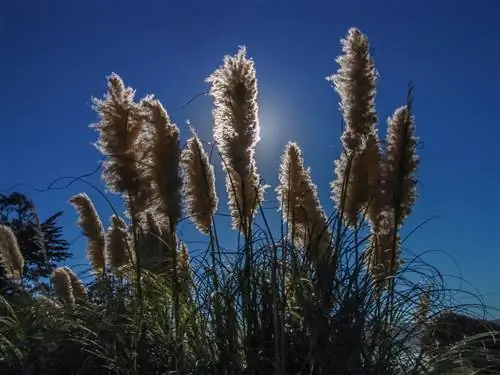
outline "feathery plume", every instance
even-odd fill
[[[317,193],[316,185],[311,181],[310,170],[305,168],[300,148],[295,142],[288,142],[283,153],[280,168],[279,179],[280,183],[276,190],[280,204],[280,209],[283,213],[284,219],[291,227],[293,239],[304,245],[311,245],[311,250],[314,250],[310,257],[315,261],[319,261],[330,248],[331,232],[328,227],[327,218],[321,206]]]
[[[414,119],[411,113],[412,91],[410,87],[408,95],[408,104],[395,110],[393,116],[388,119],[387,140],[387,147],[385,155],[381,158],[381,162],[378,192],[376,196],[376,201],[369,212],[372,236],[372,243],[367,252],[367,269],[377,284],[384,286],[387,277],[394,275],[400,264],[400,240],[398,230],[410,213],[416,198],[416,185],[415,172],[419,161],[416,152],[417,139],[414,134]]]
[[[359,153],[352,156],[350,167],[348,164],[349,161],[346,153],[342,153],[339,159],[335,161],[335,173],[337,177],[331,184],[332,192],[332,196],[340,209],[342,208],[345,221],[349,226],[355,226],[360,212],[367,210],[368,218],[371,223],[376,221],[381,209],[382,204],[380,195],[381,183],[381,152],[377,135],[371,132],[363,141]]]
[[[228,203],[230,210],[234,229],[249,230],[249,223],[254,215],[258,203],[262,201],[266,186],[261,186],[255,160],[255,148],[260,138],[260,131],[258,119],[257,90],[257,82],[255,71],[254,62],[246,57],[246,49],[242,46],[235,56],[225,56],[223,64],[206,81],[211,84],[210,93],[214,101],[213,115],[214,119],[214,137],[223,160],[223,166],[226,171],[226,187],[228,194]]]
[[[105,266],[105,257],[104,253],[105,247],[105,237],[102,223],[94,206],[91,200],[86,193],[81,193],[72,197],[69,202],[74,206],[79,215],[78,224],[84,235],[88,238],[87,253],[87,257],[91,264],[95,272],[102,272]]]
[[[20,250],[16,236],[10,227],[5,225],[0,224],[0,264],[4,271],[7,278],[12,280],[21,281],[24,267],[24,259]]]
[[[124,194],[135,195],[138,191],[138,182],[141,176],[138,167],[138,152],[140,148],[136,143],[140,134],[143,122],[143,115],[138,104],[134,102],[135,91],[131,87],[126,87],[121,77],[113,72],[108,78],[108,90],[104,99],[93,98],[93,109],[99,114],[100,120],[97,124],[90,125],[98,130],[99,136],[96,146],[103,155],[107,157],[104,163],[103,179],[107,184],[111,191]]]
[[[388,200],[388,205],[396,210],[396,225],[400,226],[409,215],[417,197],[416,188],[416,181],[415,174],[419,161],[416,151],[417,139],[415,135],[414,117],[410,114],[410,106],[406,105],[395,110],[393,116],[388,120],[386,157],[384,163],[385,182],[386,196]]]
[[[72,286],[71,278],[65,268],[59,267],[53,271],[51,275],[51,279],[55,295],[60,299],[71,306],[74,305],[75,299]]]
[[[181,161],[184,172],[184,197],[188,216],[200,232],[208,234],[211,228],[213,216],[217,208],[218,201],[215,188],[215,182],[214,169],[209,160],[208,156],[195,132],[191,129],[192,135],[187,142],[187,147],[182,151]]]
[[[64,270],[68,275],[70,279],[72,291],[74,296],[75,300],[82,300],[86,298],[86,291],[84,286],[82,282],[74,272],[68,267],[63,267]]]
[[[170,224],[174,227],[180,219],[182,214],[181,203],[181,198],[182,180],[180,174],[180,159],[181,153],[179,128],[171,122],[167,112],[159,100],[149,96],[140,103],[147,113],[147,121],[150,125],[152,140],[151,161],[151,176],[158,195],[160,199],[159,206],[164,213],[168,216]]]
[[[369,134],[366,140],[365,146],[359,160],[360,166],[356,165],[362,170],[366,172],[367,190],[368,194],[364,197],[360,194],[361,198],[357,201],[365,200],[367,204],[361,208],[366,210],[367,218],[371,227],[374,228],[379,221],[379,216],[382,211],[384,203],[383,192],[383,157],[379,139],[376,131]],[[361,175],[361,171],[354,174],[357,175]]]
[[[332,82],[341,99],[340,107],[345,123],[345,130],[342,136],[342,141],[345,149],[350,153],[358,150],[361,146],[363,136],[367,136],[372,132],[377,121],[375,106],[376,83],[378,74],[370,52],[369,39],[356,28],[350,28],[347,37],[341,40],[343,54],[338,57],[336,61],[340,66],[336,74],[332,75],[326,79]]]
[[[372,201],[375,207],[379,206],[378,197],[380,178],[380,146],[376,127],[377,117],[375,109],[375,101],[377,73],[369,49],[368,38],[356,28],[351,28],[346,38],[341,40],[343,54],[337,58],[337,62],[340,66],[337,73],[327,78],[334,86],[341,99],[340,106],[345,124],[342,140],[344,151],[335,163],[335,171],[336,179],[331,183],[332,197],[338,208],[342,209],[344,218],[349,226],[356,226],[359,211],[368,208]],[[377,208],[369,212],[369,216],[377,214]]]
[[[130,259],[128,252],[128,238],[127,225],[122,219],[115,215],[112,215],[110,219],[111,223],[106,233],[106,244],[105,249],[106,259],[109,267],[116,270],[129,263]]]

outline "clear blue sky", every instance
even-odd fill
[[[234,53],[239,45],[246,44],[249,55],[255,59],[260,91],[261,140],[256,157],[265,181],[275,186],[280,155],[287,140],[298,141],[302,147],[306,164],[310,165],[325,208],[330,208],[328,184],[332,177],[332,163],[339,153],[339,125],[338,98],[324,77],[338,69],[334,59],[340,52],[339,40],[350,26],[356,26],[369,36],[380,75],[377,100],[381,134],[385,134],[385,120],[397,106],[403,104],[408,80],[415,84],[415,110],[417,131],[424,144],[421,154],[419,200],[406,232],[434,214],[441,217],[421,229],[406,245],[412,251],[438,250],[449,253],[454,259],[439,253],[428,258],[446,274],[461,274],[486,294],[500,291],[500,228],[498,212],[500,205],[500,164],[498,111],[500,96],[498,68],[500,57],[500,2],[495,0],[347,1],[179,1],[41,1],[14,0],[1,2],[0,23],[1,52],[0,65],[0,191],[22,182],[41,189],[58,177],[82,175],[95,169],[100,156],[90,143],[96,141],[96,133],[87,126],[97,119],[90,107],[90,97],[103,95],[106,87],[105,76],[114,71],[121,75],[127,84],[137,89],[138,96],[154,92],[161,100],[186,137],[185,119],[189,118],[205,140],[211,137],[211,101],[204,96],[183,109],[183,105],[193,96],[208,89],[203,80],[219,65],[224,55]],[[76,215],[67,202],[70,195],[87,190],[101,212],[106,226],[109,212],[105,202],[84,184],[77,183],[63,190],[38,193],[24,185],[19,189],[35,199],[42,216],[65,209],[66,237],[71,240],[77,236]],[[85,243],[81,240],[74,243],[75,263],[81,263]],[[500,306],[500,294],[487,297],[488,303]],[[102,188],[97,174],[87,179]],[[219,176],[219,192],[223,181]]]

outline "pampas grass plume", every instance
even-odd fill
[[[207,154],[200,140],[192,129],[192,135],[187,142],[187,147],[183,150],[181,159],[184,172],[184,198],[188,215],[191,220],[196,226],[200,232],[208,234],[212,224],[213,216],[217,208],[218,201],[215,188],[215,182],[214,169],[210,162]]]
[[[10,227],[5,225],[0,225],[0,263],[3,268],[7,278],[17,281],[21,280],[23,274],[24,264],[24,259],[20,250],[16,236]]]
[[[105,237],[103,225],[91,200],[86,193],[81,193],[74,196],[70,199],[70,203],[74,206],[79,216],[78,220],[78,224],[84,235],[88,238],[87,252],[87,256],[95,272],[101,272],[105,266],[105,256],[104,252],[105,248]]]

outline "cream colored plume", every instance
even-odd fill
[[[143,124],[144,114],[142,114],[140,106],[134,102],[135,91],[131,87],[126,87],[121,77],[113,72],[108,78],[108,90],[104,99],[93,98],[93,108],[99,114],[100,120],[97,124],[90,125],[98,130],[99,136],[96,146],[105,157],[103,178],[111,191],[136,196],[139,190],[140,174],[139,166],[141,148],[137,143]]]
[[[337,73],[327,78],[333,84],[341,99],[340,106],[345,124],[345,130],[342,136],[342,140],[344,147],[349,153],[359,150],[362,144],[362,138],[373,132],[377,119],[375,108],[376,83],[378,74],[370,52],[370,48],[367,37],[358,28],[350,28],[347,37],[341,40],[343,54],[337,58],[337,62],[340,66]]]
[[[71,278],[66,269],[62,267],[59,267],[54,270],[51,275],[51,279],[54,292],[55,296],[66,303],[71,306],[75,304],[75,298],[72,285]]]
[[[370,53],[370,49],[367,37],[355,28],[351,28],[346,38],[341,41],[343,54],[336,59],[340,66],[337,73],[327,78],[332,82],[341,99],[340,106],[345,126],[342,136],[343,152],[335,164],[335,180],[331,183],[332,197],[338,208],[343,210],[344,219],[349,226],[355,226],[362,210],[368,209],[369,218],[379,213],[380,167],[381,153],[376,125],[377,119],[375,108],[375,101],[377,73]]]
[[[91,200],[86,193],[82,193],[74,196],[70,199],[70,203],[74,206],[79,216],[78,220],[78,224],[88,241],[87,248],[87,258],[90,262],[95,272],[102,272],[105,266],[105,237],[103,225]]]
[[[105,250],[107,263],[109,267],[115,270],[130,263],[129,250],[131,253],[132,248],[129,249],[129,238],[126,224],[122,219],[115,215],[112,215],[110,219],[111,223],[106,233],[106,245]]]
[[[248,231],[251,219],[255,214],[256,208],[263,199],[265,187],[260,184],[260,180],[255,161],[255,148],[260,138],[260,131],[258,117],[257,92],[257,82],[253,60],[246,58],[246,50],[243,46],[235,56],[225,56],[223,64],[206,80],[211,84],[210,93],[214,102],[213,116],[214,120],[214,138],[222,158],[223,166],[226,171],[226,187],[228,195],[228,202],[233,224],[233,228]]]
[[[385,186],[387,201],[387,205],[392,208],[396,206],[398,215],[396,225],[400,227],[410,213],[417,197],[415,172],[418,166],[419,160],[418,156],[416,152],[417,140],[415,133],[414,119],[409,110],[408,106],[404,106],[395,110],[393,116],[388,120],[386,157],[384,162]]]
[[[165,109],[159,100],[153,97],[149,97],[141,101],[141,106],[144,108],[150,128],[152,144],[150,161],[151,177],[159,198],[158,206],[164,214],[168,216],[170,224],[174,229],[182,214],[181,199],[182,180],[180,172],[180,161],[181,153],[179,129],[170,119]]]
[[[192,136],[188,139],[186,148],[183,150],[181,160],[184,172],[184,198],[188,215],[191,220],[201,232],[208,234],[212,224],[213,216],[217,208],[218,201],[215,188],[215,180],[214,169],[202,144],[192,128]]]
[[[280,206],[280,210],[283,212],[284,220],[288,222],[293,240],[302,245],[309,246],[312,252],[310,257],[315,261],[319,261],[331,247],[331,232],[328,226],[327,218],[321,206],[317,193],[317,186],[312,182],[309,169],[305,169],[300,148],[295,142],[288,142],[283,153],[280,167],[279,180],[279,185],[276,189]]]

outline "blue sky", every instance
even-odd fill
[[[38,192],[31,188],[43,188],[59,177],[81,175],[95,170],[100,156],[91,143],[96,140],[96,132],[87,126],[98,119],[91,109],[91,96],[101,97],[106,90],[106,75],[115,71],[142,96],[148,93],[156,93],[186,138],[185,122],[188,118],[206,141],[211,139],[211,100],[203,96],[184,108],[184,104],[192,97],[208,89],[204,79],[221,63],[223,55],[235,53],[239,45],[246,44],[249,56],[255,59],[258,79],[262,141],[258,145],[257,160],[262,175],[269,184],[276,186],[279,158],[287,140],[294,140],[301,145],[306,164],[310,166],[325,209],[331,209],[328,186],[332,176],[333,160],[338,156],[340,123],[337,96],[325,78],[338,68],[334,60],[340,51],[339,40],[350,26],[356,26],[369,36],[380,75],[377,98],[381,135],[385,134],[385,121],[397,106],[404,104],[408,81],[414,81],[417,132],[424,144],[421,153],[419,200],[405,230],[410,230],[433,215],[440,215],[416,233],[406,245],[414,253],[430,250],[440,251],[427,258],[445,274],[460,275],[487,295],[486,302],[500,307],[500,249],[498,212],[493,208],[500,207],[500,162],[498,117],[500,40],[500,2],[495,0],[457,1],[453,0],[324,2],[288,1],[250,1],[244,2],[214,1],[52,1],[42,2],[21,0],[2,2],[0,21],[1,54],[0,63],[0,191],[4,192],[13,185],[23,183],[18,189],[34,198],[42,217],[63,209],[66,237],[71,240],[77,237],[76,216],[66,200],[75,193],[88,191],[106,223],[110,212],[104,200],[84,183],[76,183],[64,189]],[[71,263],[82,263],[85,241],[74,242],[75,259]],[[102,189],[98,173],[86,179]],[[218,174],[218,186],[221,193],[223,178]],[[193,233],[189,227],[183,235]]]

